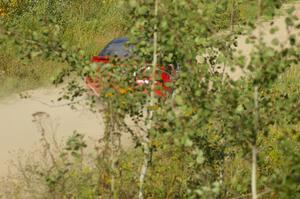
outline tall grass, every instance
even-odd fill
[[[86,1],[75,1],[70,4],[68,12],[64,13],[67,20],[66,29],[63,35],[63,39],[70,42],[75,45],[84,49],[87,53],[91,55],[97,53],[107,42],[116,37],[120,36],[124,34],[124,28],[126,24],[125,11],[118,6],[118,1],[102,1],[88,0]]]
[[[5,14],[2,19],[7,20],[24,30],[22,33],[24,37],[28,36],[26,32],[33,31],[43,31],[43,24],[38,20],[42,18],[55,17],[60,28],[59,39],[61,42],[81,49],[91,56],[96,55],[107,42],[114,38],[125,34],[124,29],[126,22],[125,11],[119,5],[118,0],[91,0],[81,1],[77,0],[69,1],[54,1],[53,14],[49,10],[49,6],[47,2],[42,0],[34,4],[30,4],[26,1],[16,1],[14,5],[10,9],[6,9],[8,13]],[[18,47],[13,41],[5,40],[0,47],[0,97],[12,93],[47,85],[51,83],[50,77],[54,75],[67,65],[62,64],[54,61],[41,58],[34,59],[30,61],[25,61],[20,58],[18,51]]]
[[[54,76],[60,72],[63,68],[67,67],[67,65],[48,60],[39,59],[39,58],[33,60],[29,63],[23,63],[19,60],[15,58],[9,54],[2,53],[4,54],[0,54],[1,63],[0,64],[0,83],[1,81],[0,90],[0,98],[8,95],[12,93],[17,93],[29,89],[33,89],[38,88],[42,86],[48,86],[51,82],[51,76]]]

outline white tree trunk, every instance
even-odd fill
[[[252,153],[252,170],[251,181],[252,199],[257,199],[257,177],[256,173],[257,169],[257,149],[256,142],[258,130],[259,114],[258,95],[258,86],[255,86],[254,91],[254,102],[255,108],[254,117],[255,131],[253,136]]]
[[[145,178],[148,168],[150,160],[150,155],[151,157],[149,145],[149,139],[148,141],[147,139],[143,141],[144,158],[142,167],[140,172],[140,176],[139,183],[140,183],[139,194],[138,198],[141,199],[145,198],[144,197],[144,184]]]
[[[152,126],[152,121],[151,123],[153,113],[150,111],[148,119],[150,120],[148,129],[147,130],[147,135],[143,135],[142,143],[144,152],[144,159],[142,167],[140,173],[140,177],[139,184],[140,182],[139,194],[138,199],[143,199],[144,197],[144,183],[148,168],[151,156],[150,147],[149,148],[150,142],[149,137],[149,132]],[[155,87],[156,77],[155,77],[157,65],[157,36],[158,38],[157,31],[157,24],[154,25],[153,44],[153,48],[154,48],[153,52],[152,73],[152,77],[151,75],[152,80],[151,89],[150,103],[150,107],[153,107],[155,103],[155,95],[154,91]],[[155,17],[157,17],[158,13],[158,0],[155,0]]]
[[[257,189],[256,178],[257,162],[257,149],[255,145],[253,145],[252,148],[252,168],[251,183],[252,195],[252,199],[257,199]]]

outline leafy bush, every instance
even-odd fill
[[[76,134],[68,140],[65,147],[56,153],[50,153],[51,145],[43,139],[50,162],[41,171],[32,170],[31,175],[39,182],[43,182],[43,197],[92,198],[100,197],[111,198],[231,198],[239,197],[266,198],[298,198],[299,188],[299,158],[296,152],[299,148],[299,137],[298,137],[300,114],[297,71],[294,76],[289,73],[299,66],[299,47],[293,35],[289,35],[290,46],[279,50],[272,46],[265,45],[260,38],[250,35],[247,39],[253,47],[248,64],[235,50],[236,38],[241,34],[240,28],[253,30],[257,19],[263,14],[271,16],[277,7],[281,6],[282,1],[260,1],[256,4],[248,1],[196,1],[170,0],[160,1],[132,0],[123,4],[131,17],[130,24],[130,42],[136,46],[134,50],[137,56],[129,60],[112,59],[112,64],[97,66],[89,65],[88,57],[82,51],[68,48],[53,35],[64,37],[68,27],[63,20],[64,14],[54,14],[53,22],[41,21],[49,29],[46,36],[40,32],[27,32],[31,42],[23,38],[18,42],[23,50],[22,56],[29,60],[35,57],[44,57],[68,63],[71,69],[62,72],[58,79],[75,71],[80,77],[90,75],[101,80],[103,87],[99,96],[92,96],[90,100],[98,112],[95,102],[100,102],[105,124],[104,145],[102,150],[96,150],[97,154],[84,164],[85,143],[82,135]],[[154,93],[157,65],[172,64],[181,69],[171,86],[175,91],[167,98],[156,98]],[[131,74],[143,75],[140,66],[148,64],[152,71],[150,84],[136,89],[136,83]],[[216,70],[225,65],[232,70],[238,69],[245,70],[247,75],[233,81],[225,71]],[[121,138],[124,133],[129,133],[136,147],[123,151]],[[71,100],[85,92],[75,81],[68,86]],[[288,27],[298,27],[295,17],[288,15],[286,21]],[[248,6],[257,8],[257,17],[253,18],[253,13],[241,13]],[[63,27],[57,33],[55,27]],[[133,67],[120,67],[125,64]],[[294,12],[289,8],[289,15]]]

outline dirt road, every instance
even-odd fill
[[[7,161],[14,158],[14,152],[21,149],[25,151],[29,151],[38,146],[41,135],[37,125],[33,121],[33,114],[37,112],[42,112],[46,113],[50,116],[46,122],[47,133],[51,134],[55,134],[58,140],[64,139],[72,134],[76,130],[81,133],[85,134],[85,138],[88,140],[95,140],[100,138],[103,133],[104,125],[101,116],[93,113],[83,106],[77,106],[78,110],[73,110],[67,105],[63,105],[67,102],[57,103],[50,102],[52,100],[56,101],[59,95],[59,89],[55,88],[49,88],[45,89],[41,89],[33,91],[26,92],[31,95],[29,99],[22,99],[16,95],[11,96],[6,99],[1,100],[0,105],[0,175],[7,172]],[[8,152],[13,152],[12,154]]]
[[[246,57],[246,63],[249,63],[250,59],[249,55],[254,50],[253,44],[246,43],[246,41],[250,34],[252,37],[256,37],[258,43],[260,37],[264,43],[268,46],[272,47],[279,50],[284,48],[289,47],[289,36],[294,35],[297,44],[300,44],[300,30],[295,28],[287,27],[285,20],[286,20],[287,14],[284,13],[284,11],[292,7],[292,5],[285,5],[281,10],[283,15],[277,16],[273,21],[261,21],[257,27],[254,31],[248,34],[238,37],[237,42],[237,51]],[[245,75],[245,72],[238,68],[233,72],[232,72],[228,66],[225,70],[229,75],[232,79],[236,80],[240,78],[241,76]],[[300,23],[300,2],[294,2],[293,6],[295,9],[292,15],[298,18],[294,23]],[[273,39],[277,39],[279,45],[275,46],[273,44]],[[278,30],[272,34],[270,33],[273,28]]]

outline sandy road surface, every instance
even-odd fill
[[[33,117],[31,116],[36,112],[45,112],[50,115],[54,127],[58,124],[57,128],[53,128],[52,131],[56,133],[58,139],[64,138],[70,135],[75,130],[85,134],[87,138],[98,139],[103,134],[104,128],[103,122],[100,115],[93,114],[84,108],[76,111],[67,106],[51,107],[44,103],[51,104],[51,100],[54,100],[58,98],[59,89],[55,88],[48,89],[41,89],[29,92],[32,94],[32,98],[25,99],[21,99],[17,96],[12,96],[0,101],[0,175],[5,173],[7,171],[5,162],[13,157],[7,152],[14,151],[20,148],[26,151],[31,150],[39,142],[40,134],[36,126],[32,121]],[[264,22],[261,26],[264,33],[263,38],[266,43],[271,44],[272,38],[277,37],[282,45],[287,45],[287,40],[288,34],[284,20],[286,20],[284,16],[276,18],[273,26],[277,26],[279,29],[272,37],[269,32],[271,28],[270,22]],[[248,55],[252,47],[245,42],[245,36],[238,38],[238,49],[242,51],[243,54]],[[243,73],[242,71],[238,70],[232,74],[228,69],[228,72],[233,79],[238,79]],[[300,3],[297,2],[295,14],[300,18]],[[261,32],[257,29],[253,34],[257,36]],[[299,42],[300,35],[296,35]]]
[[[98,140],[103,133],[104,126],[102,118],[98,115],[91,113],[86,107],[78,106],[78,110],[72,110],[68,105],[59,106],[67,102],[57,103],[50,102],[52,100],[56,101],[59,95],[59,89],[55,88],[42,89],[26,92],[32,95],[27,99],[21,99],[19,96],[15,95],[0,101],[0,175],[7,171],[7,161],[14,157],[14,155],[9,153],[21,149],[25,151],[29,151],[39,145],[39,141],[41,134],[36,123],[34,123],[32,114],[39,112],[46,112],[50,117],[46,122],[46,126],[48,134],[56,134],[58,141],[69,136],[76,130],[81,133],[85,134],[85,138],[88,140]]]
[[[248,35],[240,36],[237,40],[237,51],[246,57],[246,63],[250,61],[249,55],[253,49],[253,44],[246,43],[246,39],[250,36],[249,35],[253,36],[257,38],[261,38],[264,43],[268,46],[272,47],[279,50],[284,48],[289,47],[289,35],[295,35],[296,43],[300,45],[300,30],[298,29],[287,27],[285,20],[287,16],[283,11],[283,15],[277,16],[274,20],[270,21],[262,21],[254,31]],[[242,76],[246,73],[238,68],[233,72],[231,72],[229,67],[225,68],[225,72],[227,72],[231,78],[235,80],[240,78]],[[300,23],[300,1],[293,3],[295,9],[292,15],[298,18],[294,23]],[[273,46],[272,41],[276,38],[278,41],[278,46]],[[282,7],[282,11],[291,7],[291,5],[286,5]],[[272,28],[279,28],[276,32],[272,34],[270,32]]]

